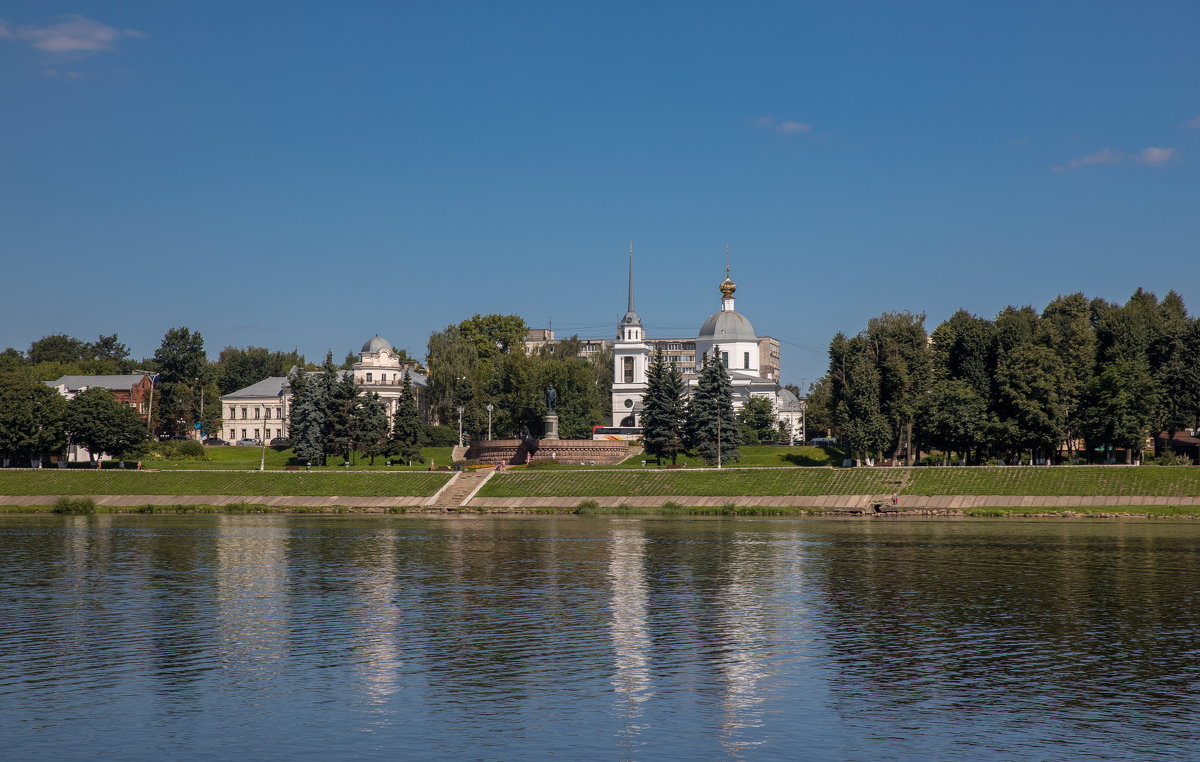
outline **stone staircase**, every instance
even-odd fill
[[[462,507],[495,472],[494,468],[480,468],[456,473],[449,483],[436,495],[428,500],[425,505],[429,507],[444,509],[453,509]]]

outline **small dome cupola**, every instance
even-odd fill
[[[390,342],[377,334],[362,345],[361,353],[375,353],[385,349],[390,350],[392,346]]]

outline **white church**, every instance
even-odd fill
[[[782,387],[776,378],[766,377],[761,371],[763,341],[758,337],[751,322],[735,309],[735,286],[726,267],[726,278],[720,285],[721,309],[705,320],[695,338],[693,363],[679,365],[691,394],[698,384],[703,358],[717,349],[729,375],[733,391],[733,405],[737,411],[752,397],[763,397],[771,401],[776,418],[791,435],[792,441],[804,440],[804,403],[790,391]],[[647,380],[646,376],[654,345],[662,341],[647,339],[642,321],[635,310],[632,258],[630,253],[628,309],[618,325],[616,340],[613,345],[612,426],[617,427],[639,427]]]

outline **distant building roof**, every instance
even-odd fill
[[[803,402],[792,392],[786,388],[781,388],[778,393],[778,406],[780,411],[793,412],[801,412],[804,408]]]
[[[731,310],[725,310],[712,314],[701,327],[697,337],[699,341],[713,340],[719,342],[757,342],[758,338],[750,321],[739,313]]]
[[[146,374],[125,374],[123,375],[65,375],[56,380],[43,382],[48,386],[53,387],[63,386],[67,391],[74,391],[84,388],[106,388],[112,390],[128,391],[141,382]]]
[[[273,397],[280,396],[287,379],[284,375],[276,377],[270,377],[244,388],[222,396],[222,399],[253,398]]]

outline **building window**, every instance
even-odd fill
[[[372,373],[367,371],[366,376],[366,382],[370,383],[371,381],[372,383]]]
[[[271,418],[271,408],[268,407],[264,409],[264,418],[268,420]]]
[[[236,418],[236,408],[232,406],[229,409],[229,415],[230,419],[232,419]]]
[[[727,369],[729,366],[729,356],[728,352],[721,352],[722,359],[722,363]]]
[[[276,416],[278,419],[282,419],[282,406],[280,406],[276,408]]]
[[[634,380],[634,359],[631,357],[625,357],[623,360],[623,379],[624,383],[631,384]]]
[[[744,356],[744,369],[750,369],[750,353],[745,351]]]
[[[259,419],[260,415],[260,408],[258,407],[254,407],[253,411],[254,415],[253,414],[254,419]]]
[[[241,416],[242,420],[247,418],[247,408],[242,406],[241,411]]]
[[[245,439],[247,438],[247,432],[246,428],[241,430],[242,437],[240,438]]]
[[[232,442],[236,437],[236,430],[231,428],[229,431],[229,438]]]
[[[259,439],[259,429],[255,427],[254,432],[254,439]]]

